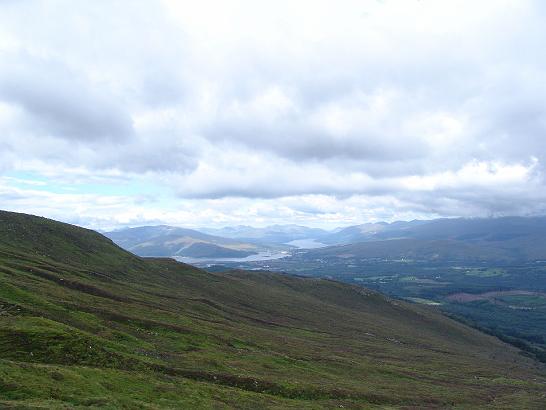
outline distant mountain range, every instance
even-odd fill
[[[349,227],[321,238],[321,242],[333,245],[345,245],[325,248],[313,251],[313,255],[349,255],[368,258],[411,259],[469,261],[524,261],[546,259],[546,217],[503,217],[505,218],[441,219],[426,221],[419,221],[367,224]]]
[[[365,224],[347,227],[320,239],[322,242],[330,244],[351,243],[391,239],[399,239],[444,240],[483,241],[491,242],[512,240],[517,238],[530,237],[546,237],[546,217],[504,217],[502,218],[469,218],[422,220],[416,220],[407,222],[401,221],[388,224],[383,222],[370,224]]]
[[[140,256],[163,256],[203,258],[242,258],[266,251],[272,252],[290,248],[289,243],[292,241],[311,238],[315,239],[330,234],[325,230],[295,225],[278,225],[262,228],[257,228],[246,226],[227,227],[218,229],[205,229],[197,230],[161,225],[129,228],[103,233],[121,247]]]
[[[240,258],[255,254],[261,250],[259,245],[211,235],[194,230],[163,225],[159,226],[148,226],[124,229],[104,234],[123,248],[141,256],[154,256],[158,257],[169,256],[177,256],[203,258],[217,258],[221,257],[230,258]]]
[[[236,239],[247,242],[270,244],[285,244],[295,240],[308,239],[319,239],[323,237],[328,236],[331,232],[317,228],[311,228],[299,225],[291,224],[287,225],[276,225],[260,228],[242,225],[231,227],[226,227],[218,229],[204,228],[199,230],[210,234],[228,238]]]
[[[282,248],[288,249],[292,241],[313,240],[329,246],[314,251],[316,255],[332,255],[340,253],[372,258],[448,259],[453,260],[497,260],[501,261],[528,260],[546,258],[546,217],[503,217],[505,218],[446,219],[369,223],[329,231],[297,225],[277,225],[261,228],[246,226],[225,227],[217,229],[207,228],[196,230],[167,226],[153,226],[123,229],[105,234],[122,247],[141,256],[184,256],[198,258],[241,258],[264,251]]]

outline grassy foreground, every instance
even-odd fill
[[[390,299],[367,289],[326,280],[292,277],[274,273],[234,271],[226,273],[209,273],[168,259],[142,259],[122,250],[95,232],[40,218],[0,211],[0,408],[124,408],[131,409],[188,408],[299,409],[338,408],[371,409],[451,408],[544,409],[546,402],[546,380],[543,366],[521,355],[515,348],[451,320],[429,308]]]

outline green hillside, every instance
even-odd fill
[[[236,271],[212,274],[168,259],[142,259],[124,251],[96,232],[36,217],[0,211],[0,408],[188,408],[309,409],[440,408],[543,409],[546,402],[546,376],[544,367],[520,354],[515,348],[440,315],[432,309],[391,299],[363,288],[320,279],[302,278],[272,273]]]

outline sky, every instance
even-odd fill
[[[546,214],[546,3],[540,0],[407,0],[173,1],[0,0],[0,209],[31,213],[101,230],[162,223],[187,227],[256,226],[290,223],[327,228],[371,222],[452,217],[479,217]]]

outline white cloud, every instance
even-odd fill
[[[41,211],[50,216],[65,215],[102,224],[131,223],[136,220],[211,224],[277,221],[335,224],[369,220],[436,216],[543,213],[546,116],[546,57],[543,52],[546,10],[539,0],[359,1],[260,2],[240,0],[222,2],[156,1],[102,3],[57,1],[2,2],[0,10],[0,173],[31,172],[53,182],[73,184],[81,193],[89,183],[115,187],[118,182],[159,185],[168,203],[160,205],[140,200],[156,193],[100,194],[84,207],[75,205],[83,196],[66,197],[69,209],[55,192],[50,207],[42,207],[44,190],[19,189],[5,194],[12,209]],[[112,197],[116,205],[106,206],[99,198]]]

